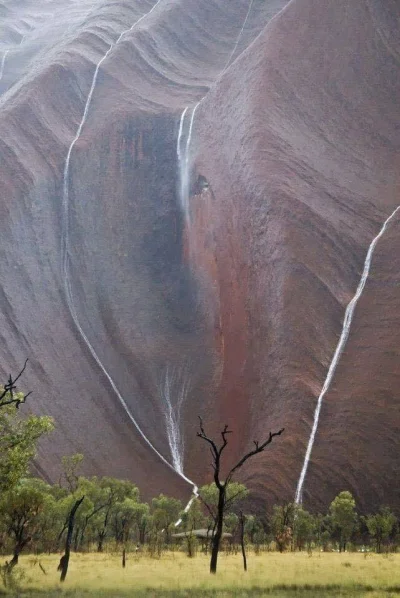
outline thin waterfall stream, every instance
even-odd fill
[[[193,128],[195,116],[197,109],[208,93],[208,91],[194,106],[190,114],[186,143],[184,142],[186,117],[189,111],[189,106],[186,106],[181,114],[177,142],[177,156],[179,172],[179,197],[181,209],[184,216],[186,225],[188,229],[190,239],[190,228],[191,224],[189,199],[190,197],[190,172],[191,168],[190,159],[190,152]],[[246,16],[233,48],[225,65],[214,85],[215,86],[222,76],[228,67],[237,49],[240,40],[249,17],[254,0],[250,0]],[[194,499],[198,496],[198,488],[194,485],[193,496],[187,505],[184,512],[186,513],[190,508]],[[181,522],[180,518],[174,526],[178,526]],[[168,417],[167,419],[167,427],[168,425]]]
[[[189,105],[185,107],[181,115],[177,143],[177,151],[179,174],[180,183],[179,194],[180,203],[182,211],[185,217],[185,222],[189,232],[190,238],[190,228],[191,224],[189,198],[190,196],[190,172],[191,168],[190,159],[190,152],[194,120],[197,109],[211,90],[216,85],[223,75],[230,64],[233,57],[236,51],[249,17],[254,1],[250,0],[245,18],[233,48],[226,63],[217,79],[204,96],[192,108],[184,150],[182,152],[186,115],[189,109]]]
[[[190,389],[190,378],[188,370],[186,367],[179,368],[168,366],[166,370],[160,387],[160,391],[166,423],[168,441],[170,448],[173,465],[175,470],[183,475],[184,453],[184,440],[181,427],[182,408]]]
[[[10,50],[6,50],[3,54],[0,64],[0,81],[1,81],[3,77],[5,64],[7,56]]]
[[[186,144],[184,141],[185,117],[190,107],[186,107],[183,111],[180,119],[180,123],[177,144],[177,150],[179,173],[180,183],[179,196],[181,208],[185,218],[185,222],[189,232],[191,223],[189,199],[190,193],[190,149],[194,119],[196,111],[200,103],[199,101],[193,108],[191,112],[186,140]],[[184,149],[181,148],[184,143]]]
[[[355,294],[347,306],[345,313],[341,335],[328,370],[328,372],[316,405],[311,433],[308,443],[303,465],[296,490],[295,499],[295,504],[301,504],[304,484],[313,447],[318,426],[323,398],[328,391],[342,353],[348,339],[351,325],[356,306],[363,292],[369,274],[373,253],[378,242],[385,232],[387,227],[399,211],[400,207],[399,205],[385,221],[378,234],[372,241],[369,247],[364,264],[362,275]]]
[[[70,277],[69,225],[69,194],[70,162],[73,149],[80,137],[88,115],[96,85],[100,68],[113,49],[127,33],[131,31],[144,19],[149,16],[162,0],[158,0],[153,6],[150,11],[140,17],[130,28],[123,31],[96,65],[91,85],[84,109],[83,115],[78,127],[76,134],[69,147],[65,163],[63,175],[63,190],[62,205],[63,209],[62,228],[62,275],[66,299],[71,316],[78,331],[95,361],[105,376],[129,418],[144,441],[161,460],[166,465],[193,487],[193,496],[186,507],[185,513],[189,509],[198,491],[196,484],[170,463],[154,446],[142,430],[133,415],[111,376],[101,361],[94,348],[80,324],[74,303]]]
[[[179,195],[180,205],[185,218],[185,222],[189,232],[191,223],[189,202],[190,192],[190,151],[194,120],[197,109],[206,96],[208,92],[194,105],[191,112],[186,140],[186,144],[184,141],[185,137],[185,130],[186,114],[188,114],[189,106],[186,106],[181,114],[177,142],[177,156],[179,172]],[[250,0],[246,16],[232,51],[223,69],[214,85],[218,82],[221,77],[228,67],[237,49],[240,40],[249,17],[254,0]],[[183,468],[183,464],[174,452],[176,447],[176,438],[180,438],[180,433],[175,430],[171,436],[170,447],[178,468]],[[187,505],[184,512],[186,513],[190,508],[193,501],[198,495],[198,487],[194,486],[192,498]],[[171,427],[171,417],[168,411],[166,418],[167,418],[167,428]],[[180,518],[175,525],[178,526],[181,522]],[[179,421],[175,422],[179,427]],[[186,399],[185,395],[182,400]]]
[[[388,225],[400,209],[399,205],[386,220],[378,234],[370,244],[365,261],[362,275],[355,294],[346,308],[341,336],[329,367],[327,375],[316,405],[311,433],[308,443],[303,465],[297,486],[295,497],[295,504],[301,504],[303,487],[318,426],[321,408],[323,399],[329,388],[342,352],[347,342],[355,308],[364,289],[369,273],[373,253],[377,243],[385,231]],[[228,67],[235,53],[248,18],[254,1],[250,0],[249,6],[246,17],[232,52],[218,79],[205,95],[195,104],[191,112],[186,141],[184,142],[186,116],[190,109],[187,105],[181,115],[177,143],[177,152],[180,182],[180,190],[179,197],[182,211],[184,215],[189,236],[191,223],[189,202],[190,194],[190,152],[194,120],[197,109],[211,90],[220,79]],[[284,8],[273,17],[272,21],[278,18]]]

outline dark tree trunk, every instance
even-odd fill
[[[247,571],[247,560],[246,556],[244,539],[244,535],[245,517],[241,510],[240,515],[240,540],[243,559],[244,570]]]
[[[79,546],[79,530],[78,528],[75,532],[74,545],[74,552],[78,552]]]
[[[81,499],[77,500],[72,508],[68,518],[68,529],[65,547],[65,554],[61,557],[59,565],[57,570],[61,571],[60,581],[64,582],[67,574],[69,562],[71,544],[73,536],[75,517],[77,510],[83,501],[85,496],[82,496]]]
[[[124,547],[122,554],[122,567],[125,568],[126,566],[126,550]]]
[[[82,548],[84,546],[85,532],[86,525],[82,529],[80,536],[79,544]]]
[[[107,533],[107,529],[109,518],[111,508],[111,504],[109,503],[105,516],[104,522],[103,529],[98,535],[98,545],[97,552],[102,554],[103,550],[103,544]]]
[[[98,553],[102,553],[103,552],[103,548],[104,538],[105,534],[101,533],[102,534],[99,534],[97,550]]]
[[[19,551],[17,552],[15,551],[12,558],[7,567],[7,568],[10,572],[13,568],[13,567],[17,565],[19,560]]]
[[[218,448],[214,440],[210,439],[206,434],[201,417],[199,417],[200,427],[200,431],[197,435],[209,444],[213,459],[214,477],[214,481],[219,493],[218,502],[217,514],[215,518],[215,531],[212,543],[212,552],[210,566],[210,573],[215,574],[217,569],[218,554],[223,531],[223,524],[224,512],[226,504],[226,491],[233,476],[244,464],[248,459],[259,453],[263,452],[276,436],[280,436],[284,430],[283,428],[274,433],[270,432],[268,438],[260,444],[258,441],[253,441],[255,448],[244,455],[228,473],[224,482],[220,480],[221,464],[221,456],[228,443],[227,437],[231,432],[226,424],[221,432],[222,442]],[[214,518],[213,512],[212,517]]]
[[[223,525],[225,502],[225,487],[223,484],[219,489],[218,505],[216,526],[212,544],[212,551],[210,565],[210,573],[215,574],[217,570],[217,564],[218,556],[223,530]]]
[[[31,537],[27,537],[27,538],[22,540],[20,539],[16,544],[11,561],[7,564],[7,572],[11,572],[14,567],[18,564],[20,554],[26,545],[31,541]]]

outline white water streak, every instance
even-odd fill
[[[112,378],[101,361],[81,326],[75,308],[69,275],[70,262],[69,247],[69,183],[70,161],[72,152],[76,143],[80,137],[88,115],[97,81],[99,70],[102,64],[109,55],[112,49],[120,42],[124,35],[131,31],[145,18],[150,15],[162,0],[158,0],[151,10],[140,18],[128,29],[122,32],[115,43],[113,43],[98,63],[95,69],[89,93],[86,102],[83,115],[74,138],[69,147],[65,163],[63,178],[63,216],[62,249],[62,272],[67,304],[72,317],[77,329],[88,348],[93,358],[106,377],[116,395],[129,418],[144,441],[164,463],[170,468],[176,471],[173,467],[153,445],[141,429],[129,409],[125,401]],[[197,486],[188,478],[183,473],[177,472],[179,476],[192,486],[194,495],[197,493]]]
[[[6,50],[3,55],[1,60],[0,67],[0,81],[1,81],[3,76],[6,59],[9,52],[9,50]]]
[[[91,85],[84,109],[84,114],[78,127],[77,132],[69,148],[65,164],[64,171],[63,200],[63,206],[64,228],[65,232],[63,252],[63,267],[64,279],[67,275],[68,263],[68,251],[69,239],[68,222],[69,194],[68,183],[69,185],[69,176],[70,160],[72,152],[76,143],[80,137],[88,115],[97,81],[100,68],[103,63],[108,57],[115,46],[119,44],[123,37],[130,32],[145,18],[151,14],[162,0],[158,0],[149,12],[143,15],[128,29],[123,31],[119,36],[114,44],[112,43],[106,53],[100,60],[96,66]]]
[[[187,504],[184,510],[184,513],[187,513],[190,509],[192,505],[194,500],[199,497],[198,487],[194,485],[193,488],[193,495],[192,497]],[[181,518],[173,525],[176,527],[178,527],[182,522],[182,518]]]
[[[180,181],[180,191],[179,195],[181,207],[185,217],[187,228],[190,229],[191,223],[189,199],[190,199],[190,181],[191,169],[190,150],[194,120],[197,109],[211,90],[219,81],[230,64],[235,53],[249,17],[254,0],[250,0],[247,12],[241,28],[233,48],[225,65],[217,79],[206,94],[199,100],[192,110],[184,153],[181,148],[186,114],[189,108],[188,106],[184,109],[181,115],[180,122],[177,145],[177,150]]]
[[[178,161],[181,162],[182,158],[182,154],[181,141],[183,133],[184,122],[186,113],[188,109],[188,107],[186,107],[182,113],[180,120],[179,130],[178,134],[177,151]]]
[[[168,366],[165,372],[164,379],[161,388],[161,396],[163,404],[166,421],[168,442],[170,447],[173,465],[174,469],[181,475],[183,472],[184,450],[184,439],[181,430],[181,423],[182,407],[187,397],[190,386],[190,380],[186,368],[179,369]]]
[[[190,195],[190,179],[191,169],[190,152],[194,120],[197,109],[209,92],[207,92],[194,107],[191,114],[189,125],[187,140],[185,145],[184,152],[182,152],[182,141],[184,137],[184,132],[185,118],[189,108],[187,105],[181,115],[177,143],[177,152],[180,182],[179,196],[181,207],[185,217],[187,227],[189,231],[191,226],[190,207],[189,203]],[[233,49],[222,71],[212,87],[216,85],[228,67],[236,51],[253,5],[253,0],[250,0],[247,13]],[[185,508],[184,513],[188,512],[195,498],[198,498],[198,490],[197,486],[193,485],[193,496]],[[182,521],[180,518],[174,525],[179,526]]]
[[[182,210],[186,217],[186,203],[184,199],[186,194],[185,193],[185,155],[185,151],[182,151],[182,142],[184,134],[185,117],[187,112],[189,108],[187,106],[183,111],[181,115],[179,127],[178,137],[177,144],[177,155],[180,181],[179,182],[179,198]],[[186,145],[185,148],[186,151]]]
[[[321,408],[323,399],[329,388],[342,352],[347,342],[354,313],[357,303],[362,294],[369,274],[373,253],[378,242],[384,233],[388,225],[392,220],[400,209],[399,205],[386,220],[378,234],[373,240],[370,245],[367,253],[361,278],[355,294],[346,308],[343,325],[342,332],[328,371],[322,390],[318,398],[317,404],[314,415],[314,421],[305,456],[303,465],[297,487],[295,498],[295,503],[300,504],[302,500],[303,487],[318,426]]]
[[[234,47],[224,68],[220,76],[221,77],[222,75],[226,70],[230,64],[233,57],[237,49],[240,40],[248,20],[253,4],[254,0],[250,0],[247,13],[241,29],[238,36]]]
[[[185,217],[187,227],[190,229],[191,222],[189,201],[190,193],[190,149],[194,119],[196,111],[200,103],[199,101],[192,110],[190,118],[188,132],[184,150],[182,153],[182,140],[184,129],[185,117],[189,107],[186,107],[182,113],[180,121],[180,126],[178,136],[177,148],[180,182],[180,191],[179,195],[181,207]]]

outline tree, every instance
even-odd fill
[[[40,518],[43,512],[50,501],[54,500],[50,493],[50,487],[40,480],[34,479],[21,480],[18,485],[3,494],[0,503],[0,513],[3,524],[8,534],[13,540],[13,556],[7,567],[9,571],[18,564],[19,556],[25,547],[31,543],[40,528]]]
[[[60,537],[68,527],[68,515],[75,501],[79,496],[84,495],[85,499],[76,514],[74,525],[75,530],[73,543],[75,552],[83,548],[88,529],[97,536],[99,528],[103,525],[102,512],[108,504],[109,498],[107,493],[101,488],[97,477],[90,478],[80,477],[77,486],[76,490],[72,495],[68,495],[64,501],[64,511],[66,515],[65,523],[62,531]]]
[[[59,545],[59,532],[65,520],[65,511],[63,508],[63,499],[59,499],[57,490],[59,486],[50,486],[48,496],[45,507],[42,511],[38,522],[37,531],[32,543],[32,547],[35,551],[38,550],[50,553],[56,551]]]
[[[381,507],[378,513],[374,515],[368,515],[365,519],[369,534],[375,539],[376,547],[376,552],[381,553],[382,543],[387,541],[396,524],[396,517],[390,510],[388,507]]]
[[[70,550],[73,534],[74,525],[75,517],[77,511],[79,507],[82,503],[85,497],[83,496],[76,500],[69,514],[68,519],[68,528],[65,547],[65,552],[61,559],[57,570],[61,571],[60,580],[62,582],[64,582],[67,574],[70,556]]]
[[[84,458],[83,454],[78,453],[70,456],[66,456],[62,457],[63,475],[67,484],[68,489],[72,493],[77,489],[79,480],[78,472],[83,462]],[[61,480],[60,483],[61,486]]]
[[[232,481],[228,486],[226,490],[225,501],[223,529],[231,533],[234,532],[238,524],[238,517],[235,513],[231,511],[239,501],[245,498],[249,492],[245,485],[238,482]],[[208,514],[207,529],[208,533],[211,537],[211,546],[213,543],[213,539],[217,525],[218,519],[218,511],[219,491],[215,483],[202,486],[199,491],[199,496],[200,500],[205,507]]]
[[[165,531],[165,535],[166,543],[169,543],[171,538],[171,532],[173,525],[177,520],[182,509],[182,503],[177,499],[160,494],[158,498],[153,498],[152,505],[153,523],[156,531]]]
[[[149,529],[151,525],[152,521],[152,516],[149,508],[147,504],[147,508],[145,513],[143,514],[138,522],[138,528],[139,544],[145,544]]]
[[[316,518],[311,513],[296,504],[294,520],[294,528],[293,532],[294,536],[294,544],[300,551],[307,545],[309,550],[316,533],[317,525]]]
[[[251,544],[256,545],[256,551],[264,539],[265,533],[261,521],[254,515],[249,514],[245,516],[245,534]]]
[[[202,486],[199,491],[199,496],[200,500],[206,508],[211,520],[213,533],[214,533],[216,527],[218,516],[218,512],[219,490],[214,481],[212,484]],[[239,482],[231,481],[226,490],[225,497],[225,514],[231,509],[232,509],[237,502],[245,498],[249,492],[245,485]]]
[[[187,531],[192,531],[203,527],[205,523],[205,517],[203,513],[202,508],[201,500],[198,498],[194,498],[192,502],[189,510],[181,512],[180,517],[182,521],[183,528]]]
[[[210,445],[210,449],[213,461],[212,464],[214,471],[214,483],[218,490],[218,499],[215,529],[212,544],[212,551],[210,565],[210,573],[215,574],[217,569],[217,564],[218,556],[223,530],[223,525],[227,496],[227,491],[232,481],[233,476],[245,463],[249,459],[259,453],[263,452],[276,436],[280,436],[284,430],[283,428],[275,433],[270,432],[269,437],[263,442],[254,441],[255,448],[243,456],[229,471],[225,479],[221,480],[221,457],[228,443],[228,435],[232,433],[227,424],[221,432],[222,443],[218,446],[214,440],[207,436],[201,418],[199,418],[200,422],[200,430],[196,435],[205,441]]]
[[[190,509],[187,510],[180,513],[181,526],[186,531],[187,553],[188,557],[191,558],[195,556],[198,544],[198,540],[193,531],[204,527],[205,519],[201,502],[198,498],[194,498],[191,503]]]
[[[246,518],[242,511],[241,510],[239,515],[240,529],[240,541],[242,554],[244,570],[247,571],[247,560],[245,548],[245,526]]]
[[[339,547],[339,551],[346,551],[346,546],[352,535],[356,525],[357,520],[357,516],[355,508],[355,501],[351,493],[347,491],[343,491],[333,500],[329,508],[329,510],[333,531],[338,533]]]
[[[19,412],[20,405],[24,404],[30,393],[17,392],[16,383],[24,372],[27,361],[24,366],[14,380],[10,374],[7,384],[0,388],[0,493],[4,493],[16,485],[27,473],[29,465],[36,452],[36,445],[41,436],[50,432],[53,428],[52,418],[46,417],[39,417],[32,415],[22,418]]]
[[[92,502],[92,509],[86,516],[86,525],[90,522],[91,527],[97,537],[97,551],[102,553],[105,540],[111,524],[111,518],[112,512],[117,504],[123,502],[127,497],[138,501],[139,497],[139,491],[137,487],[129,481],[116,479],[108,477],[98,478],[94,477],[87,480],[84,478],[80,478],[78,488],[78,492],[84,493]]]
[[[111,517],[111,525],[116,543],[119,544],[127,544],[131,533],[134,529],[138,529],[143,517],[149,512],[149,507],[146,503],[142,503],[135,499],[131,498],[126,498],[121,502],[116,503],[112,510]]]
[[[291,544],[293,536],[293,529],[295,514],[295,505],[292,503],[284,505],[274,505],[273,508],[271,520],[271,529],[275,539],[279,552],[284,552]]]

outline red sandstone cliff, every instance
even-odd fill
[[[219,392],[218,411],[222,420],[236,413],[241,438],[261,437],[266,424],[287,427],[286,437],[266,456],[250,464],[243,476],[261,494],[290,498],[299,475],[315,406],[341,330],[345,307],[355,292],[369,244],[399,202],[399,40],[400,10],[397,3],[294,0],[261,34],[199,107],[196,130],[196,171],[206,178],[211,188],[192,199],[197,217],[195,252],[200,265],[210,236],[218,274],[213,273],[219,293],[224,366]],[[343,488],[352,488],[363,507],[391,500],[399,483],[399,459],[395,445],[400,429],[397,389],[400,377],[398,312],[400,307],[399,282],[399,221],[397,217],[376,249],[369,281],[356,312],[350,337],[324,405],[305,489],[305,500],[319,506]]]
[[[84,451],[88,472],[132,477],[148,495],[159,490],[184,495],[190,488],[158,458],[138,434],[77,331],[66,305],[61,260],[63,170],[67,152],[82,117],[96,65],[121,32],[155,9],[124,37],[102,64],[85,126],[72,154],[70,174],[71,282],[80,324],[144,433],[161,454],[171,461],[161,389],[167,367],[187,374],[191,381],[183,409],[182,428],[185,444],[184,472],[198,484],[206,480],[207,463],[195,438],[196,416],[202,413],[211,428],[228,421],[233,429],[231,459],[275,426],[286,426],[285,436],[242,473],[257,500],[292,499],[300,471],[316,402],[341,329],[344,310],[357,285],[368,245],[399,199],[399,9],[395,1],[293,0],[281,11],[286,2],[254,0],[248,15],[248,1],[138,0],[132,3],[71,3],[69,11],[54,1],[51,17],[40,16],[40,2],[16,12],[8,1],[0,4],[7,16],[8,52],[0,85],[0,157],[1,235],[0,281],[1,362],[6,373],[30,356],[31,366],[24,383],[35,391],[34,409],[55,416],[58,430],[41,448],[39,468],[55,478],[61,454]],[[398,412],[399,360],[398,219],[376,249],[370,278],[356,313],[350,338],[325,403],[305,487],[305,499],[320,507],[345,487],[354,491],[365,509],[383,502],[394,505],[400,465],[394,443],[400,427]],[[192,226],[188,229],[179,205],[176,146],[181,111],[202,99],[194,121],[192,144],[193,171],[190,202]],[[15,31],[28,31],[20,46]]]

